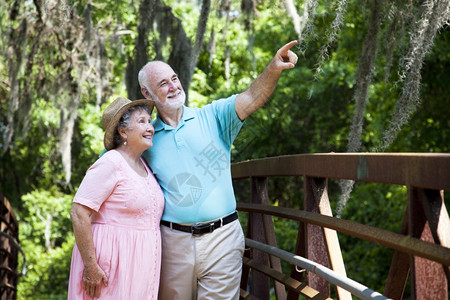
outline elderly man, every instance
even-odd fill
[[[138,75],[142,93],[146,99],[154,100],[158,115],[153,124],[155,130],[153,147],[142,155],[150,166],[162,188],[165,196],[165,208],[161,223],[162,245],[162,265],[159,298],[163,300],[174,299],[238,299],[244,247],[244,235],[238,219],[230,169],[230,153],[232,144],[244,121],[248,116],[266,103],[273,92],[283,70],[293,68],[297,62],[297,56],[289,49],[298,43],[294,40],[279,49],[273,59],[260,76],[253,81],[247,90],[239,94],[215,101],[201,108],[192,108],[184,106],[186,96],[178,77],[169,65],[160,61],[148,62],[141,70]]]

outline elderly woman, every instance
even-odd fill
[[[68,299],[157,299],[159,282],[161,251],[160,220],[164,206],[164,198],[161,190],[151,171],[141,157],[142,152],[151,147],[154,129],[151,123],[152,101],[146,100],[131,101],[120,96],[106,108],[102,117],[102,124],[105,130],[104,143],[107,152],[96,161],[88,170],[74,198],[71,213],[76,244],[73,249],[69,284]]]

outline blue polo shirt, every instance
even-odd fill
[[[183,115],[177,127],[172,127],[164,123],[159,117],[152,123],[155,129],[152,147],[143,153],[143,157],[148,163],[162,188],[165,198],[165,207],[162,219],[168,221],[178,223],[195,223],[216,219],[233,212],[236,208],[236,202],[231,178],[230,161],[231,146],[243,123],[238,117],[235,108],[236,94],[228,98],[217,100],[201,108],[183,107]]]

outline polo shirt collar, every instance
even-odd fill
[[[183,114],[181,119],[178,125],[178,127],[180,127],[187,121],[195,118],[195,115],[193,111],[187,107],[183,105]],[[174,128],[164,123],[160,117],[158,113],[156,119],[154,122],[153,126],[155,130],[155,132],[157,131],[166,130],[170,130],[174,129]]]

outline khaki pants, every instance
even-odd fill
[[[162,242],[162,258],[159,300],[188,300],[199,299],[224,300],[239,299],[239,291],[242,268],[242,260],[245,244],[243,232],[239,221],[236,220],[210,233],[195,235],[171,229],[166,226],[161,226]]]

